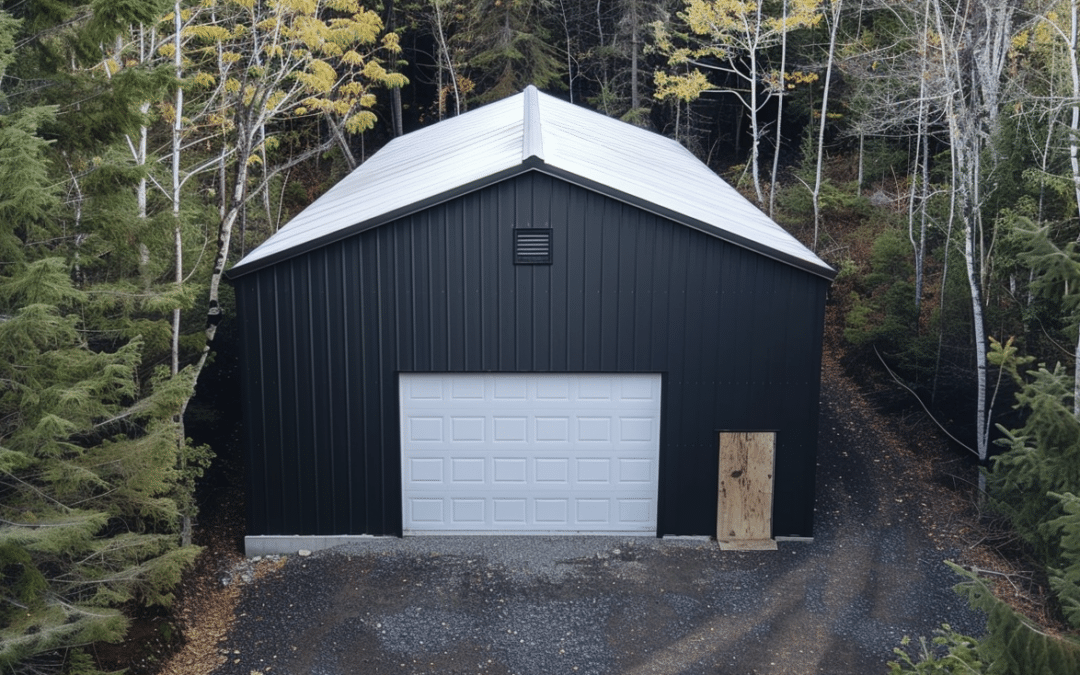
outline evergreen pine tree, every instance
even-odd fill
[[[84,217],[82,198],[63,202],[55,186],[64,184],[80,149],[94,148],[104,156],[109,150],[89,136],[42,138],[43,127],[53,132],[67,128],[55,107],[29,105],[30,97],[2,77],[13,60],[19,22],[0,11],[0,89],[7,105],[0,117],[0,291],[0,661],[0,669],[16,672],[65,663],[89,666],[77,647],[99,640],[117,641],[125,635],[128,620],[120,607],[137,603],[167,604],[183,568],[191,562],[198,549],[178,546],[176,416],[192,390],[191,378],[155,374],[138,327],[148,325],[122,294],[104,290],[123,273],[125,259],[138,230],[128,222]],[[126,191],[125,173],[105,170],[99,196]],[[47,80],[58,89],[74,80]],[[104,90],[117,83],[97,82]]]
[[[987,615],[987,635],[979,642],[978,651],[981,662],[987,664],[984,672],[988,675],[1057,675],[1080,672],[1080,643],[1070,638],[1058,638],[1044,632],[995,596],[989,587],[973,573],[964,570],[955,565],[949,565],[966,580],[957,587],[957,591],[966,596],[973,606],[983,610]]]

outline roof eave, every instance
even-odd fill
[[[538,171],[689,227],[732,244],[831,281],[836,277],[837,272],[830,267],[781,252],[748,238],[725,231],[706,223],[551,165],[545,163],[540,156],[534,154],[526,158],[519,164],[453,189],[415,202],[405,207],[388,212],[280,252],[229,269],[225,275],[230,281],[368,230],[408,216],[530,171]]]
[[[543,165],[543,161],[535,156],[523,160],[521,163],[441,193],[414,202],[404,207],[393,210],[337,230],[326,235],[244,264],[238,264],[225,272],[226,278],[231,281],[248,274],[347,238],[354,235],[408,216],[533,170]]]
[[[635,207],[689,227],[732,244],[749,250],[774,260],[793,266],[821,277],[831,282],[838,273],[826,264],[817,264],[812,261],[788,254],[762,244],[752,239],[735,234],[673,210],[658,205],[654,203],[548,164],[542,164],[537,170]]]

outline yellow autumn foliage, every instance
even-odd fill
[[[655,76],[656,91],[653,96],[660,100],[674,98],[685,103],[695,100],[705,91],[712,87],[706,75],[699,70],[694,69],[684,74],[671,75],[663,71],[656,71]]]
[[[194,25],[185,27],[182,34],[186,37],[194,38],[201,41],[208,42],[214,42],[226,40],[232,35],[229,30],[220,26],[212,25]]]
[[[333,67],[324,61],[316,59],[309,63],[306,71],[297,74],[298,80],[304,84],[307,90],[320,93],[329,93],[334,87],[337,81],[337,74]]]
[[[197,71],[184,80],[185,88],[192,88],[201,89],[210,88],[217,84],[217,79],[214,75],[204,71]]]
[[[344,126],[347,132],[355,134],[363,132],[373,127],[377,117],[369,111],[363,110],[346,119]]]
[[[680,15],[689,30],[687,35],[673,35],[664,23],[653,23],[654,41],[653,50],[665,56],[669,65],[675,72],[657,71],[654,75],[656,87],[655,98],[662,99],[673,98],[683,102],[693,101],[703,92],[714,88],[702,68],[703,62],[730,64],[719,69],[731,72],[743,72],[732,62],[748,54],[757,54],[780,43],[788,32],[816,26],[822,21],[822,0],[787,0],[787,15],[769,15],[756,0],[687,0]],[[770,92],[779,93],[796,85],[814,81],[817,76],[809,73],[795,72],[782,74],[773,70],[741,75],[746,79],[753,77]]]

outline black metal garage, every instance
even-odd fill
[[[824,301],[834,272],[677,144],[662,137],[538,93],[532,89],[393,141],[229,272],[236,289],[241,336],[250,536],[396,534],[403,533],[401,375],[411,373],[650,373],[662,380],[656,535],[716,534],[719,430],[775,431],[775,466],[771,527],[773,536],[812,537],[814,485]]]

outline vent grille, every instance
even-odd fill
[[[514,229],[514,264],[552,264],[552,229],[547,228]]]

